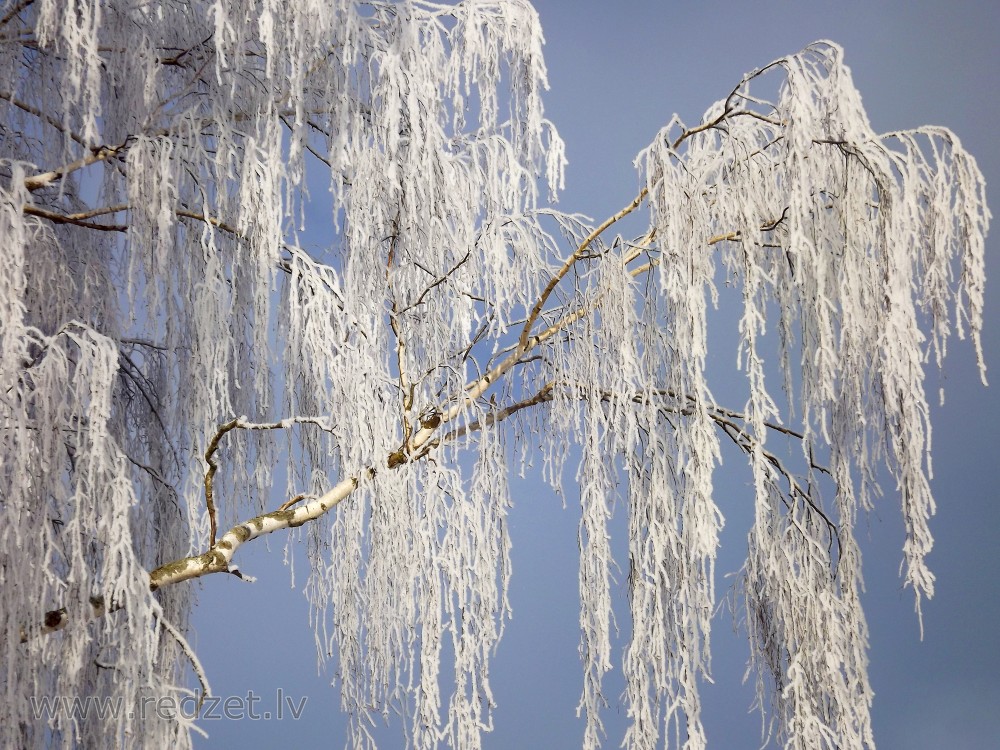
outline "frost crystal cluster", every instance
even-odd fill
[[[927,359],[941,360],[952,332],[978,343],[983,309],[983,244],[989,218],[980,171],[953,134],[941,128],[874,134],[837,46],[823,42],[748,75],[695,126],[674,119],[638,157],[637,196],[602,224],[546,207],[562,186],[563,148],[539,98],[547,84],[537,15],[525,1],[471,0],[454,5],[329,0],[7,0],[0,12],[0,747],[189,747],[194,723],[135,712],[37,717],[40,696],[99,696],[134,704],[210,689],[187,637],[195,576],[239,572],[239,547],[275,530],[308,549],[308,595],[320,654],[332,658],[353,747],[373,747],[372,722],[399,712],[409,747],[477,749],[491,725],[490,659],[509,613],[508,471],[539,456],[547,478],[579,487],[583,747],[602,743],[602,678],[612,667],[612,507],[627,511],[631,637],[623,655],[628,748],[705,747],[698,686],[709,673],[716,554],[723,517],[712,492],[723,441],[744,453],[756,511],[740,588],[765,725],[790,749],[873,747],[856,520],[879,498],[878,476],[892,476],[906,526],[905,577],[919,600],[932,595],[928,410],[922,377]],[[721,406],[709,390],[706,363],[709,311],[721,280],[741,291],[739,360],[747,382],[745,404]],[[646,213],[649,231],[623,241],[619,221]]]

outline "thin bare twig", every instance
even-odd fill
[[[25,9],[29,6],[33,4],[34,0],[22,0],[22,1],[9,10],[0,21],[0,27],[5,26]]]
[[[836,542],[839,552],[840,546],[839,530],[836,525],[815,501],[810,493],[802,488],[798,481],[775,454],[762,447],[753,436],[734,422],[715,413],[712,418],[723,430],[737,446],[741,448],[748,456],[752,456],[754,450],[759,450],[762,457],[777,471],[784,476],[789,486],[788,497],[800,499],[807,506],[824,522],[830,533],[830,545]],[[830,475],[829,470],[814,463],[810,460],[811,467]],[[786,500],[785,505],[791,510]]]
[[[472,250],[469,250],[463,258],[456,263],[453,267],[437,278],[429,286],[424,289],[415,301],[398,312],[402,314],[420,305],[428,294],[435,288],[444,282],[471,258]]]
[[[87,147],[88,145],[83,138],[56,118],[21,100],[15,97],[12,92],[0,90],[0,99],[10,102],[14,106],[29,114],[30,114],[63,133],[82,146]],[[0,21],[0,25],[6,22],[6,18]]]
[[[405,360],[406,344],[400,323],[401,312],[398,307],[393,279],[393,274],[399,237],[398,215],[393,225],[393,233],[389,240],[385,277],[391,304],[389,315],[389,323],[396,340],[395,352],[398,374],[399,385],[402,401],[401,424],[403,436],[403,447],[389,458],[390,469],[398,463],[404,463],[409,452],[409,443],[412,432],[410,413],[413,405],[414,387],[407,374]]]

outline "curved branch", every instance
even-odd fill
[[[205,460],[209,467],[204,479],[206,509],[210,519],[210,530],[209,547],[213,547],[216,543],[217,523],[217,515],[214,500],[213,482],[218,466],[215,460],[214,455],[223,436],[239,424],[239,417],[220,426],[208,446],[205,453]]]
[[[210,534],[209,547],[213,548],[216,544],[217,528],[217,512],[214,500],[214,478],[218,468],[214,455],[222,438],[233,429],[260,430],[269,430],[286,429],[295,424],[314,424],[325,430],[329,430],[328,424],[319,418],[309,417],[295,417],[271,423],[249,423],[244,415],[219,426],[217,431],[210,442],[205,453],[205,460],[209,467],[204,480],[206,506],[210,521]],[[287,509],[287,503],[278,510]]]
[[[194,712],[197,716],[207,696],[211,694],[211,690],[206,671],[197,656],[195,651],[177,628],[167,621],[161,614],[159,618],[159,624],[162,629],[173,637],[182,651],[186,655],[201,686],[201,692]]]

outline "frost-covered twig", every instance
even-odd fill
[[[787,497],[799,499],[807,505],[811,511],[819,517],[828,528],[831,544],[835,541],[840,549],[840,539],[838,527],[829,517],[813,497],[812,493],[802,487],[798,480],[776,454],[764,448],[752,434],[729,419],[722,416],[722,410],[714,410],[711,417],[737,446],[750,457],[758,449],[765,460],[786,479],[788,486]],[[825,467],[815,463],[810,459],[810,469],[814,469],[830,476],[831,472]],[[801,437],[800,434],[776,425],[768,424],[767,426],[790,435]],[[791,509],[784,492],[781,496],[787,508]]]
[[[824,523],[831,533],[831,541],[836,540],[840,544],[837,526],[817,503],[810,492],[803,488],[792,472],[776,454],[763,448],[752,434],[733,420],[748,421],[746,415],[727,408],[712,404],[707,406],[708,415],[739,448],[749,455],[759,448],[763,456],[787,481],[789,486],[788,497],[801,499]],[[483,417],[453,429],[439,439],[434,441],[432,447],[460,438],[470,433],[489,428],[530,407],[551,401],[556,397],[557,383],[550,381],[532,395],[507,406],[494,408]],[[668,389],[652,389],[629,395],[629,401],[639,404],[653,397],[689,402],[696,401],[691,395],[681,396]],[[804,436],[801,432],[766,420],[763,425],[770,430],[803,440]],[[620,400],[621,395],[608,391],[601,391],[598,396],[604,401]],[[691,412],[691,406],[681,406],[675,403],[667,409],[688,416]],[[810,460],[810,468],[830,476],[829,469]],[[581,391],[579,396],[585,400],[588,393]]]
[[[161,614],[159,621],[160,627],[173,637],[190,662],[193,671],[201,686],[201,691],[194,714],[198,715],[206,697],[212,694],[206,671],[196,653],[181,632]]]

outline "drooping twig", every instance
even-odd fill
[[[196,653],[180,631],[161,615],[158,620],[160,627],[174,638],[176,642],[188,659],[201,687],[201,693],[194,714],[198,715],[207,696],[211,694],[211,690],[206,671],[198,658]]]
[[[763,448],[755,437],[733,420],[748,421],[744,414],[714,404],[706,405],[706,413],[739,448],[749,455],[758,448],[765,460],[786,479],[789,485],[788,497],[800,500],[827,525],[831,537],[831,544],[835,541],[839,547],[840,543],[838,528],[777,455]],[[548,402],[555,398],[557,383],[549,382],[534,394],[513,404],[493,409],[482,418],[455,428],[434,442],[434,446],[492,426],[525,409],[538,404]],[[697,400],[691,395],[680,396],[671,390],[663,389],[650,389],[629,396],[630,401],[642,403],[652,396],[687,402],[686,407],[679,404],[668,409],[684,415],[690,415]],[[765,422],[764,427],[803,441],[802,433],[772,422]],[[598,395],[604,402],[620,399],[620,395],[605,390]],[[810,468],[830,476],[830,470],[810,460]],[[587,398],[586,394],[581,393],[581,398]]]

